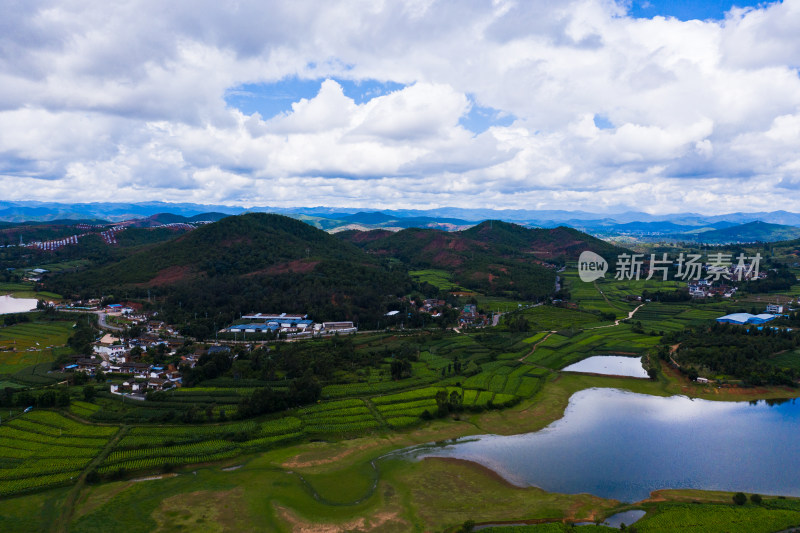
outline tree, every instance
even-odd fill
[[[762,503],[762,497],[758,494],[752,494],[750,498],[751,502],[754,504],[758,505]]]
[[[463,396],[456,391],[452,391],[449,396],[449,400],[448,402],[450,411],[454,412],[458,412],[462,410],[463,404]]]
[[[91,385],[86,385],[83,389],[83,394],[84,400],[88,402],[92,402],[96,395],[96,389]]]
[[[71,399],[68,390],[64,389],[59,391],[56,398],[56,405],[63,408],[68,407],[70,404]]]
[[[472,520],[466,520],[461,526],[458,530],[458,533],[468,533],[473,531],[475,526],[475,522]]]
[[[407,359],[392,359],[390,366],[390,370],[392,379],[397,380],[410,377],[412,374],[412,367],[411,362]]]
[[[449,406],[448,395],[446,390],[439,390],[436,394],[435,399],[437,404],[438,410],[438,416],[442,417],[447,415],[449,411]]]
[[[732,498],[734,503],[739,506],[744,505],[747,501],[747,497],[744,493],[740,492],[737,492]]]

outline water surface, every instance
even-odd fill
[[[2,295],[0,298],[0,314],[17,313],[30,311],[36,309],[37,301],[36,299],[24,298],[14,298],[10,295]]]
[[[562,369],[563,371],[580,372],[620,376],[626,376],[642,378],[648,378],[648,374],[643,367],[641,361],[641,357],[637,357],[606,355],[600,356],[593,356],[574,364],[568,366]]]
[[[537,486],[551,492],[570,493],[588,493],[624,501],[636,501],[646,498],[655,489],[689,488],[800,496],[800,404],[793,401],[771,406],[764,402],[714,402],[677,396],[666,398],[631,393],[614,389],[589,389],[573,395],[563,418],[538,432],[511,436],[490,435],[458,439],[443,445],[425,445],[405,450],[404,455],[415,458],[432,457],[450,457],[474,461],[494,470],[511,482],[520,486]]]

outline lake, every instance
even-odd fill
[[[600,356],[593,356],[574,364],[568,366],[562,369],[563,371],[574,372],[580,372],[620,376],[625,376],[641,378],[648,378],[648,374],[643,367],[641,361],[641,357],[604,355]]]
[[[740,491],[752,493],[800,496],[800,404],[792,400],[779,404],[694,400],[680,396],[665,398],[632,393],[614,389],[589,389],[573,394],[563,418],[537,432],[511,436],[490,435],[457,439],[442,445],[430,444],[403,450],[400,455],[410,458],[447,457],[474,461],[494,470],[510,482],[520,486],[536,486],[548,491],[563,493],[588,493],[629,502],[645,499],[655,489],[680,488]]]
[[[24,298],[14,298],[9,295],[0,296],[0,314],[24,312],[36,309],[37,301],[36,299]]]

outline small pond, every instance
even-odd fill
[[[16,313],[30,311],[36,309],[37,303],[37,299],[23,298],[14,298],[10,295],[2,295],[0,298],[0,315],[3,314]]]
[[[625,376],[641,378],[648,378],[648,374],[643,367],[640,357],[621,356],[609,355],[603,355],[599,356],[593,356],[574,364],[567,366],[561,370],[571,372],[579,372],[620,376]]]

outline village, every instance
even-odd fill
[[[358,332],[358,327],[351,321],[334,321],[316,322],[304,314],[274,313],[256,313],[244,314],[234,323],[217,331],[211,343],[196,343],[182,335],[172,326],[159,319],[157,312],[143,312],[141,304],[132,302],[103,304],[99,298],[65,304],[50,303],[57,311],[91,313],[97,314],[103,335],[92,343],[92,354],[78,356],[60,368],[63,373],[80,372],[94,378],[103,377],[110,380],[109,390],[113,394],[136,400],[145,400],[148,392],[164,391],[181,388],[183,380],[182,371],[194,368],[203,356],[224,353],[235,357],[232,346],[247,346],[251,343],[279,340],[288,341],[354,334]],[[491,317],[479,311],[476,304],[468,304],[455,308],[442,299],[409,300],[409,308],[418,313],[438,319],[448,312],[456,321],[457,327],[485,327],[492,323]],[[402,318],[399,311],[388,311],[387,317]],[[396,325],[402,328],[402,321]]]
[[[245,315],[235,324],[218,331],[212,344],[195,342],[179,334],[173,327],[158,319],[157,313],[143,313],[139,303],[118,303],[102,305],[98,298],[55,307],[59,311],[93,313],[98,315],[100,325],[106,332],[91,344],[93,354],[77,356],[70,362],[61,366],[61,372],[81,372],[91,377],[120,377],[125,381],[110,384],[110,393],[144,401],[147,392],[168,390],[182,386],[182,370],[194,368],[202,356],[223,353],[236,357],[229,346],[269,340],[290,340],[352,334],[359,330],[351,321],[324,322],[317,323],[309,319],[307,315],[293,315],[285,313],[256,313]],[[218,339],[220,334],[232,338]]]

